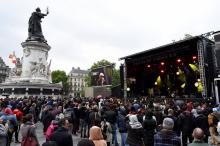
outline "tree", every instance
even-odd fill
[[[118,69],[113,68],[113,74],[112,81],[112,85],[113,87],[119,85],[120,83],[120,70]]]
[[[106,66],[113,64],[113,71],[112,82],[112,86],[115,86],[120,84],[120,73],[119,69],[115,69],[115,63],[112,63],[104,59],[102,60],[101,60],[95,63],[91,66],[90,70],[92,70],[99,67]],[[92,85],[91,80],[91,73],[89,73],[87,77],[86,75],[85,81],[87,86],[91,86]]]
[[[70,86],[68,82],[68,76],[67,76],[65,71],[57,70],[56,70],[52,72],[52,83],[58,83],[62,82],[63,88],[63,94],[66,95],[68,94],[69,90],[69,86]]]

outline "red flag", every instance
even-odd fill
[[[17,57],[13,56],[12,61],[13,64],[16,64],[17,63],[16,58]]]

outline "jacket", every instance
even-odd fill
[[[147,118],[147,120],[146,118],[143,122],[144,136],[144,144],[148,146],[153,146],[154,144],[154,138],[155,130],[157,126],[156,124],[156,120],[152,118],[150,119]]]
[[[0,146],[6,146],[8,141],[7,140],[7,131],[4,125],[2,124],[0,124]]]
[[[64,128],[65,127],[60,127],[52,134],[51,139],[51,141],[55,141],[57,144],[57,146],[73,146],[73,142],[71,134],[67,131],[69,130]]]
[[[137,116],[138,115],[130,115],[129,118],[129,122],[127,124],[127,128],[128,132],[127,141],[126,140],[127,144],[128,144],[132,146],[142,146],[143,144],[143,128],[140,122],[138,121]]]
[[[204,142],[204,141],[195,140],[191,143],[187,145],[190,146],[211,146],[209,144]]]
[[[167,145],[172,146],[181,146],[181,140],[177,135],[175,132],[169,130],[163,129],[161,131],[154,135],[154,146],[169,146]]]

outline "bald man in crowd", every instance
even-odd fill
[[[203,130],[200,128],[195,128],[192,135],[194,139],[192,143],[188,144],[188,146],[209,146],[209,144],[205,142],[204,143],[204,138],[205,136]]]

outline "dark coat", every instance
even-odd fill
[[[153,146],[154,144],[154,137],[156,126],[157,128],[156,121],[152,118],[150,119],[146,119],[143,121],[144,137],[144,144],[147,146]]]
[[[130,125],[128,124],[127,123],[128,134],[127,139],[126,141],[128,145],[129,143],[129,146],[142,146],[143,144],[143,128],[136,129],[132,129]]]
[[[192,113],[187,111],[185,111],[179,115],[178,120],[178,125],[180,129],[181,132],[182,130],[182,134],[185,135],[190,135],[191,137],[194,127],[195,129],[195,119]]]
[[[210,135],[209,132],[208,117],[202,114],[199,114],[195,119],[195,123],[196,127],[197,127],[201,128],[204,132],[205,135],[208,136]]]
[[[117,119],[117,115],[115,111],[111,110],[107,110],[105,113],[105,115],[107,119],[106,119],[109,123],[114,124],[116,123]]]
[[[45,113],[47,114],[44,115],[44,117],[42,117],[42,122],[44,127],[43,128],[43,132],[46,132],[47,129],[51,123],[52,120],[55,120],[55,116],[56,115],[52,114],[53,113],[49,111]]]
[[[180,136],[180,131],[178,125],[178,118],[174,116],[168,115],[167,118],[169,118],[173,119],[174,123],[173,131],[179,136]]]
[[[60,127],[52,134],[51,139],[51,141],[55,141],[57,144],[57,146],[73,146],[73,142],[72,137],[70,133],[68,133],[68,129],[62,128],[64,127]]]
[[[126,119],[125,121],[126,117],[125,116],[119,113],[118,116],[117,120],[118,128],[120,133],[126,133],[127,132],[126,123]]]

